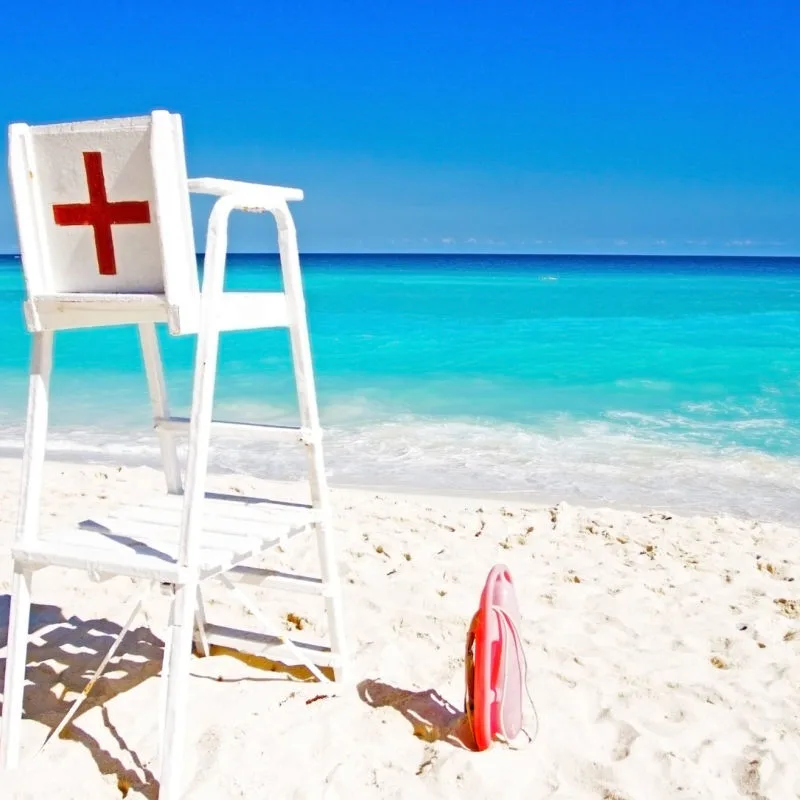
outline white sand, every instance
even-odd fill
[[[295,681],[224,655],[193,661],[188,764],[190,798],[427,798],[666,798],[791,798],[800,796],[800,604],[796,529],[727,518],[683,518],[561,506],[551,509],[513,503],[337,490],[334,494],[347,616],[358,689],[307,704],[326,687]],[[148,604],[151,631],[141,622],[129,652],[97,688],[63,739],[54,740],[40,758],[30,761],[38,745],[71,703],[124,615],[130,582],[120,579],[93,585],[80,573],[49,569],[36,576],[22,766],[15,774],[0,776],[0,798],[51,798],[156,797],[151,773],[156,747],[156,714],[165,599],[155,594]],[[463,728],[463,648],[466,629],[490,566],[506,562],[517,584],[529,664],[529,682],[541,723],[535,743],[520,752],[497,745],[484,754],[457,746]],[[162,489],[161,475],[150,470],[49,464],[43,525],[72,524],[102,508]],[[4,664],[10,566],[7,550],[15,521],[19,463],[0,461],[0,664]],[[277,596],[267,607],[280,619],[290,612],[322,621],[315,602]],[[310,544],[297,539],[277,563],[312,564]],[[257,479],[214,477],[214,487],[267,492]],[[232,613],[232,600],[215,593],[210,613]]]

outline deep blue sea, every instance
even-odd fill
[[[743,515],[792,521],[800,514],[800,259],[538,256],[306,255],[302,263],[331,483],[526,495],[536,499]],[[54,379],[52,455],[155,464],[157,451],[134,327],[57,334]],[[295,409],[286,331],[224,334],[216,417],[293,422]],[[22,318],[23,281],[18,256],[0,258],[0,450],[20,452],[30,342]],[[297,478],[303,469],[302,454],[289,447],[217,438],[213,454],[213,467],[275,477]],[[187,412],[194,338],[171,338],[162,332],[174,413]],[[274,255],[241,255],[229,257],[228,288],[276,288],[279,279]]]

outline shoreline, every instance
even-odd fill
[[[794,489],[800,459],[776,456],[759,451],[717,452],[678,447],[661,459],[658,450],[643,449],[635,442],[628,453],[611,450],[607,457],[599,452],[600,442],[590,445],[598,449],[597,461],[589,451],[581,462],[579,450],[565,454],[563,464],[557,461],[559,442],[551,441],[546,452],[534,451],[528,458],[505,463],[506,449],[491,453],[482,467],[482,455],[464,456],[432,447],[421,462],[415,454],[406,454],[397,442],[376,453],[374,440],[358,445],[338,433],[327,442],[325,451],[329,483],[332,488],[415,495],[428,494],[458,498],[479,496],[540,505],[554,505],[561,502],[588,508],[597,506],[640,513],[654,510],[688,516],[712,516],[720,514],[734,518],[790,524],[800,517],[800,497]],[[144,466],[159,470],[160,457],[157,440],[150,427],[137,428],[129,440],[102,431],[52,432],[47,459],[62,464],[84,463],[103,468]],[[292,445],[265,446],[246,453],[240,449],[241,440],[230,438],[214,441],[208,473],[221,476],[258,475],[273,483],[293,482],[304,474],[304,455]],[[21,444],[0,443],[0,460],[17,462],[21,455]]]
[[[443,499],[459,501],[473,499],[550,508],[564,503],[581,510],[601,509],[638,514],[663,513],[689,518],[717,516],[755,522],[762,521],[779,524],[786,524],[784,519],[761,519],[752,515],[740,514],[730,511],[722,511],[717,514],[709,511],[676,508],[667,503],[655,503],[612,501],[587,497],[566,496],[554,490],[549,493],[543,490],[528,490],[516,488],[506,490],[487,489],[477,492],[469,488],[448,487],[431,489],[427,487],[401,484],[355,482],[328,479],[330,490],[411,497],[436,501]],[[133,456],[129,459],[118,459],[114,457],[75,459],[76,453],[48,452],[47,458],[49,462],[70,466],[90,465],[99,469],[114,469],[120,467],[130,470],[144,469],[159,473],[161,469],[151,463],[137,462]],[[21,451],[15,455],[13,449],[0,447],[0,475],[4,466],[19,463],[21,458]],[[248,473],[245,477],[263,481],[272,486],[290,487],[302,481],[269,477],[261,478]],[[220,478],[236,478],[244,475],[231,468],[221,468],[210,466],[208,475]]]

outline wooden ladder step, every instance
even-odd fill
[[[270,652],[271,656],[279,656],[274,651],[280,651],[280,660],[285,663],[299,663],[298,659],[279,637],[243,629],[213,624],[206,622],[204,628],[207,640],[209,644],[250,653]],[[341,656],[325,646],[309,642],[290,639],[301,655],[317,666],[337,667],[341,665]]]
[[[327,596],[328,588],[321,578],[244,565],[239,565],[226,573],[229,579],[235,583],[247,584],[261,587],[266,589],[321,596]]]
[[[212,431],[246,435],[256,435],[271,441],[310,444],[321,439],[321,431],[294,426],[272,425],[258,423],[212,420]],[[154,418],[154,427],[158,430],[162,430],[174,433],[188,433],[190,418],[170,416]]]

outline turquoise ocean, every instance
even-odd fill
[[[775,258],[392,255],[305,255],[303,269],[329,473],[332,484],[527,496],[534,500],[669,509],[678,512],[724,513],[792,522],[800,515],[800,259]],[[134,327],[58,333],[53,388],[51,456],[130,464],[157,464],[158,454]],[[297,417],[286,331],[225,333],[222,343],[216,418],[290,423]],[[20,453],[30,341],[22,320],[23,280],[18,256],[0,256],[0,454]],[[303,474],[302,454],[292,447],[216,437],[212,457],[214,469],[293,479]],[[162,338],[174,413],[187,413],[194,338],[171,338],[164,329]],[[228,289],[276,288],[280,283],[275,255],[233,255],[228,259]]]

